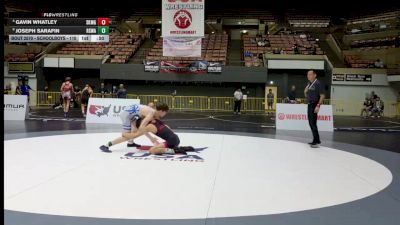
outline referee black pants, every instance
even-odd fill
[[[313,136],[313,143],[320,143],[320,139],[318,130],[317,125],[317,118],[318,114],[314,112],[315,109],[317,105],[317,103],[309,103],[308,106],[308,119],[309,123]]]

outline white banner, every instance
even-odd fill
[[[324,70],[324,61],[322,60],[268,60],[268,68],[271,69],[304,69],[309,70],[307,69],[312,68],[318,70]]]
[[[183,0],[162,0],[162,37],[204,37],[204,14],[205,0],[195,0],[191,1]]]
[[[201,57],[202,38],[163,38],[163,56],[182,57]]]
[[[127,106],[135,104],[140,104],[140,99],[129,99],[107,98],[89,98],[88,106],[87,110],[86,119],[86,123],[91,123],[114,124],[123,124],[119,116],[120,112]]]
[[[4,120],[24,120],[28,117],[29,109],[27,97],[26,95],[4,95]]]
[[[308,104],[276,104],[277,107],[276,112],[276,130],[298,130],[311,131],[309,126],[307,114],[307,110]],[[334,130],[333,126],[333,122],[332,105],[322,105],[318,114],[317,126],[319,131],[332,131]]]

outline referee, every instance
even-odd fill
[[[317,124],[317,116],[320,109],[320,107],[325,97],[321,83],[316,79],[317,75],[315,71],[313,70],[309,70],[307,74],[308,81],[309,81],[304,91],[305,97],[307,98],[308,104],[308,114],[307,112],[309,124],[313,135],[313,142],[309,143],[311,147],[315,148],[319,147],[320,142],[321,143],[318,131]]]

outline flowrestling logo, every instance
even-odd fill
[[[201,151],[202,151],[208,147],[203,147],[205,148],[195,148],[195,152],[190,152],[186,155],[178,155],[180,154],[172,155],[167,154],[161,155],[154,155],[148,152],[149,151],[130,152],[125,154],[125,155],[119,158],[123,159],[139,160],[146,161],[164,161],[185,162],[191,162],[200,163],[204,162],[204,157],[203,159],[200,155]]]

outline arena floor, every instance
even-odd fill
[[[37,109],[32,111],[29,119],[24,122],[5,121],[4,129],[5,141],[5,225],[36,225],[97,224],[101,225],[150,224],[214,224],[305,225],[332,224],[395,225],[400,219],[400,119],[367,119],[356,117],[335,117],[335,132],[321,132],[322,146],[312,150],[307,144],[311,139],[311,132],[287,131],[276,131],[274,118],[268,115],[201,112],[172,112],[163,120],[179,134],[182,145],[191,145],[199,150],[187,156],[154,156],[123,144],[112,147],[113,152],[109,154],[101,152],[98,147],[119,135],[120,126],[86,124],[79,111],[73,109],[70,118],[64,119],[62,110],[46,109]],[[145,138],[139,138],[136,142],[143,144],[150,144]]]

